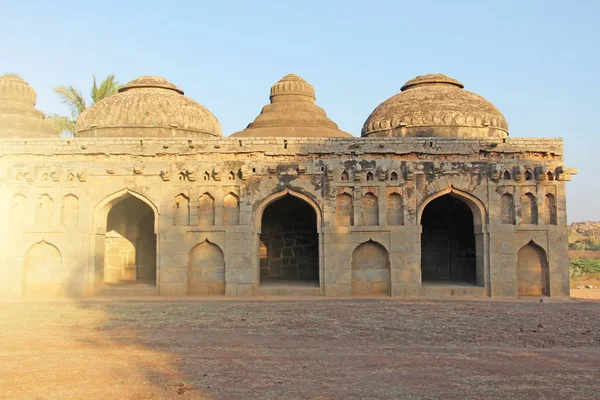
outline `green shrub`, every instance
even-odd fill
[[[593,237],[588,237],[587,239],[586,237],[585,243],[588,250],[600,250],[600,239]]]
[[[588,259],[571,259],[570,262],[570,274],[571,278],[576,278],[585,276],[589,274],[600,274],[600,260]]]

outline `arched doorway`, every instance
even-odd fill
[[[156,226],[156,211],[148,204],[126,190],[125,192],[105,203],[96,212],[96,224],[105,227],[104,232],[100,231],[96,238],[96,269],[95,280],[97,288],[96,293],[104,295],[121,294],[141,295],[146,294],[156,294],[157,271],[156,264],[157,253]]]
[[[319,244],[317,228],[317,216],[313,207],[305,201],[290,194],[286,194],[270,203],[264,210],[261,217],[259,254],[260,260],[260,285],[271,283],[311,283],[319,287]]]
[[[474,217],[470,207],[462,200],[449,194],[445,194],[429,202],[425,207],[421,215],[422,234],[421,241],[421,269],[423,282],[458,282],[474,284],[482,280],[477,274],[477,260],[474,224]]]
[[[520,249],[517,256],[517,270],[518,296],[549,296],[549,278],[548,267],[546,261],[546,252],[539,246],[532,241]]]
[[[358,246],[354,251],[352,257],[352,284],[351,291],[352,295],[390,294],[390,275],[389,258],[387,250],[379,243],[370,240]]]
[[[220,247],[208,241],[205,241],[195,246],[190,252],[188,263],[188,295],[225,295],[225,269],[224,254]]]
[[[26,253],[25,258],[23,285],[23,295],[28,296],[60,296],[62,293],[62,258],[60,253],[56,247],[43,241],[31,246]]]

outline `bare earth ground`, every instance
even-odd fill
[[[600,399],[600,302],[592,300],[538,301],[349,299],[303,300],[280,299],[235,301],[221,298],[214,300],[121,300],[47,301],[19,300],[0,302],[0,399],[418,399]]]

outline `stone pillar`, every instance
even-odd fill
[[[378,197],[379,226],[387,226],[387,203],[386,186],[379,186],[377,195]]]
[[[414,297],[420,296],[421,288],[421,236],[422,228],[419,224],[418,226],[402,226],[390,227],[391,246],[390,263],[390,274],[391,296]]]
[[[218,226],[223,225],[223,192],[222,187],[218,186],[214,188],[214,224]]]
[[[362,196],[361,189],[360,185],[354,187],[353,194],[354,221],[354,226],[360,226],[364,225],[364,221],[362,221]]]

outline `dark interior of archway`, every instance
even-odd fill
[[[278,279],[283,280],[307,280],[318,281],[319,275],[318,239],[315,212],[311,206],[304,201],[293,196],[288,195],[270,204],[264,211],[262,219],[260,258],[260,273],[261,281]]]
[[[430,202],[423,211],[421,222],[423,230],[422,234],[421,265],[423,281],[454,281],[476,283],[476,256],[473,215],[469,207],[462,201],[448,195],[444,195]]]
[[[141,282],[156,284],[156,235],[154,231],[154,212],[146,203],[134,197],[128,197],[113,206],[108,214],[106,235],[104,269],[104,281],[112,283]]]

